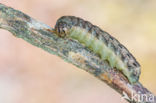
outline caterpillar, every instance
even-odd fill
[[[70,38],[76,40],[88,48],[95,53],[99,55],[100,59],[105,60],[107,60],[111,67],[116,69],[122,72],[126,78],[131,82],[129,83],[134,83],[138,81],[141,72],[140,68],[140,64],[138,63],[134,57],[128,50],[125,46],[124,46],[116,39],[109,34],[98,27],[92,24],[88,21],[86,21],[78,17],[72,16],[62,16],[62,17],[58,19],[56,23],[55,28],[57,35],[63,38]]]

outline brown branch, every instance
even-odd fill
[[[151,94],[148,98],[149,101],[154,99],[154,102],[151,102],[152,103],[156,103],[156,98],[153,94],[154,97],[152,98],[152,94],[148,90],[142,86],[142,84],[138,82],[134,84],[130,84],[127,79],[123,76],[123,74],[115,69],[111,68],[107,61],[102,61],[97,55],[90,51],[78,42],[71,40],[70,40],[59,38],[55,33],[49,32],[54,30],[53,29],[45,24],[41,23],[21,12],[13,9],[2,4],[0,4],[0,27],[9,31],[15,36],[23,39],[30,43],[47,51],[48,52],[56,55],[59,56],[66,61],[73,64],[82,69],[90,73],[106,83],[122,95],[123,95],[123,92],[130,98],[129,102],[131,103],[150,103],[150,102],[139,102],[139,98],[137,98],[138,93],[139,94],[143,95],[144,94]],[[132,96],[133,95],[134,97],[134,101],[132,102]],[[147,98],[145,98],[143,99],[147,99]],[[132,92],[133,91],[134,95]]]

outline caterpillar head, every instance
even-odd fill
[[[65,16],[64,16],[60,18],[57,22],[55,26],[55,29],[58,35],[58,36],[62,37],[66,37],[67,36],[70,29],[72,25],[72,24],[71,20],[68,20],[70,19]]]

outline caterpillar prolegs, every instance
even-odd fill
[[[124,46],[116,39],[109,34],[98,27],[94,25],[89,22],[77,17],[71,16],[64,16],[60,18],[59,18],[55,26],[55,29],[58,35],[63,38],[70,38],[78,41],[87,47],[95,53],[99,55],[102,60],[107,60],[113,69],[114,68],[115,68],[122,72],[128,79],[131,83],[134,83],[138,81],[139,77],[141,72],[139,63],[136,60],[133,55],[129,52],[125,46]]]

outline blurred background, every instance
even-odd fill
[[[0,32],[0,103],[105,103],[127,103],[126,101],[122,101],[119,94],[104,83],[99,80],[88,73],[70,64],[65,62],[57,56],[50,54],[28,43],[21,39],[15,37],[7,31],[1,29]],[[42,22],[54,27],[56,20],[60,17],[64,15],[71,15],[80,17],[93,23],[93,24],[97,25],[114,36],[115,37],[130,50],[130,52],[134,55],[141,65],[141,73],[140,82],[151,91],[156,94],[156,0],[0,0],[0,3],[4,4],[19,10]]]

